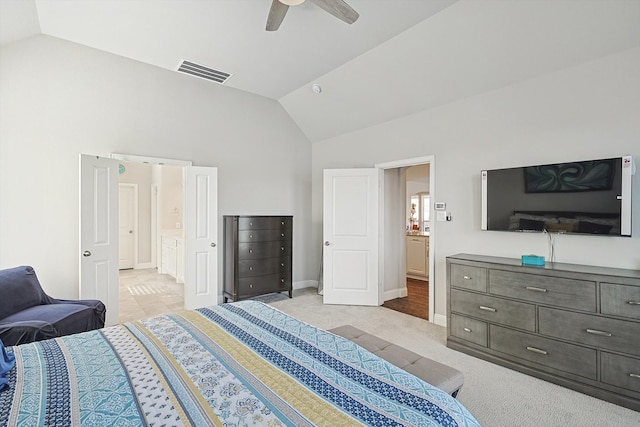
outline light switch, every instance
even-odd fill
[[[447,213],[446,211],[436,211],[436,220],[442,222],[442,221],[446,221]]]

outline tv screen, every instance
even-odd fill
[[[621,157],[490,170],[481,171],[482,187],[482,230],[530,232],[549,232],[579,234],[617,236],[631,236],[631,193],[632,159],[629,155]]]

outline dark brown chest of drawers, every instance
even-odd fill
[[[287,291],[292,297],[292,216],[224,216],[224,302],[230,299],[236,301],[270,293]]]
[[[447,346],[452,348],[513,369],[640,411],[640,271],[556,263],[549,263],[543,267],[522,266],[519,260],[466,254],[447,257],[448,319]]]

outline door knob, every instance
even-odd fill
[[[212,247],[216,247],[216,244],[212,242],[210,245]]]
[[[88,257],[92,255],[90,251],[86,250],[83,252],[83,256],[86,257]]]
[[[329,241],[325,241],[325,246],[330,246],[330,242]]]

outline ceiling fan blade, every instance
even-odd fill
[[[280,26],[288,10],[289,6],[282,3],[278,0],[273,0],[272,3],[267,20],[266,27],[266,31],[276,31]]]
[[[359,16],[357,12],[346,3],[342,0],[311,0],[314,4],[341,20],[349,24],[351,24],[357,20]]]

